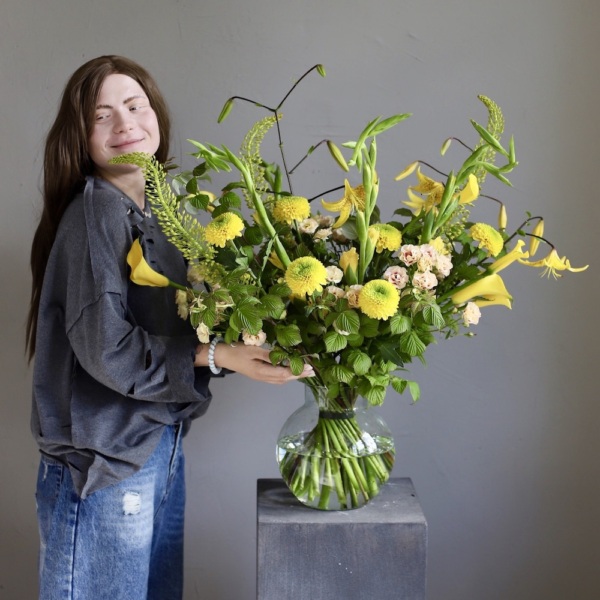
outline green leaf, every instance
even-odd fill
[[[389,324],[391,333],[395,335],[404,333],[410,330],[412,326],[410,317],[406,315],[397,314],[390,318]]]
[[[392,376],[391,380],[391,384],[393,388],[397,393],[402,394],[405,390],[407,386],[408,382],[408,381],[402,378],[396,376]]]
[[[360,317],[355,311],[351,310],[347,310],[338,315],[338,316],[335,320],[335,325],[339,330],[347,332],[350,334],[354,334],[358,333],[360,326]]]
[[[484,141],[491,146],[497,151],[507,157],[510,155],[503,147],[500,143],[489,131],[472,119],[471,118],[471,123],[476,130]]]
[[[445,325],[445,321],[441,312],[439,305],[435,304],[426,304],[423,308],[422,312],[425,322],[432,325],[438,329],[442,329]]]
[[[364,396],[368,402],[371,406],[379,406],[383,404],[385,399],[386,393],[386,388],[381,386],[374,386],[367,391]]]
[[[364,337],[369,338],[376,337],[378,334],[379,324],[379,320],[371,318],[361,314],[360,319],[361,324],[360,327],[360,332]]]
[[[368,372],[372,365],[372,361],[369,355],[359,350],[353,350],[348,357],[348,363],[354,370],[357,375],[364,375]]]
[[[352,347],[362,347],[362,346],[364,342],[364,336],[360,334],[351,334],[347,336],[348,345]]]
[[[257,246],[261,243],[263,239],[263,235],[260,227],[256,226],[246,227],[243,233],[243,237],[247,243],[253,246]]]
[[[425,344],[421,341],[416,332],[412,331],[402,335],[400,339],[400,349],[407,354],[411,356],[420,356],[425,352],[426,348]]]
[[[421,393],[419,384],[415,381],[407,381],[407,382],[411,396],[414,402],[417,403],[420,398]]]
[[[411,115],[409,112],[404,114],[399,114],[382,120],[378,122],[376,126],[371,129],[370,134],[373,137],[380,134],[401,122],[402,121],[410,117]]]
[[[289,357],[289,366],[294,376],[298,376],[303,372],[304,366],[304,362],[301,357],[297,356],[298,355],[294,355]]]
[[[328,377],[337,382],[342,383],[349,383],[353,380],[354,376],[354,372],[348,368],[342,365],[337,364],[328,369]]]
[[[287,352],[280,348],[275,348],[269,352],[269,358],[272,364],[276,365],[288,360],[289,356]]]
[[[285,305],[281,297],[273,294],[269,294],[261,298],[261,304],[265,310],[269,317],[278,318],[285,309]]]
[[[284,347],[289,347],[294,346],[300,344],[302,340],[299,328],[295,325],[286,325],[284,326],[277,326],[276,331],[277,342]]]
[[[381,356],[384,360],[389,361],[399,366],[403,365],[405,361],[398,351],[394,342],[390,341],[386,342],[382,342],[378,344],[378,348]]]
[[[326,351],[333,353],[338,352],[344,349],[347,345],[347,340],[346,336],[344,336],[334,331],[331,331],[324,335],[324,342],[326,347]]]

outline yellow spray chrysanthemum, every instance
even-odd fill
[[[402,237],[400,231],[391,225],[379,223],[378,224],[374,224],[370,227],[376,230],[379,235],[378,236],[375,248],[378,253],[388,250],[393,252],[399,249],[402,243]]]
[[[359,307],[363,313],[372,318],[386,320],[396,313],[400,298],[398,291],[393,284],[385,280],[372,280],[365,284],[361,290],[358,300]]]
[[[291,262],[288,267],[285,274],[285,280],[294,295],[302,296],[316,292],[321,292],[323,288],[327,283],[327,272],[325,267],[320,261],[313,257],[306,256],[297,259]]]
[[[302,221],[310,216],[310,205],[307,198],[299,196],[286,196],[276,201],[273,210],[273,217],[278,222],[285,222],[290,224],[294,221]]]
[[[244,228],[244,222],[236,213],[223,213],[214,219],[206,226],[205,233],[205,238],[208,243],[214,246],[224,247],[228,241],[240,236]]]
[[[497,256],[501,251],[504,245],[504,241],[500,233],[490,225],[483,223],[475,223],[470,229],[470,234],[473,239],[479,243],[480,248],[488,250],[491,256]]]

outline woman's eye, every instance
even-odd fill
[[[102,114],[97,114],[95,118],[96,122],[104,121],[105,120],[109,118],[109,115],[106,113],[100,113]]]

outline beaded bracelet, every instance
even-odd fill
[[[212,373],[216,375],[220,373],[222,369],[216,366],[214,360],[215,350],[218,343],[222,341],[222,338],[216,336],[210,343],[208,351],[208,365]]]

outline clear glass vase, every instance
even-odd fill
[[[363,397],[350,400],[341,397],[329,398],[325,388],[305,386],[305,403],[286,420],[279,434],[277,444],[277,458],[281,475],[289,489],[299,501],[310,507],[325,510],[346,510],[362,507],[379,493],[380,488],[388,479],[394,463],[395,449],[392,434],[383,420]]]

